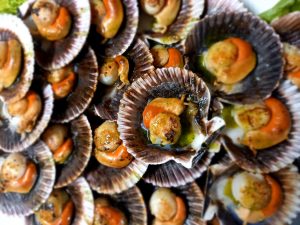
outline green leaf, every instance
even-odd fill
[[[26,1],[24,0],[0,0],[0,13],[5,13],[16,14],[17,12],[18,7],[23,3]]]
[[[280,0],[274,7],[264,12],[259,15],[261,18],[269,23],[273,20],[277,18],[281,17],[291,12],[298,11],[300,10],[300,0]]]

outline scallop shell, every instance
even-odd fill
[[[263,224],[270,225],[274,225],[291,224],[293,219],[297,217],[297,215],[300,211],[300,175],[296,167],[292,165],[288,166],[276,172],[269,174],[274,178],[280,183],[283,191],[283,201],[277,213],[276,213],[271,217],[265,220],[264,220]],[[229,160],[225,160],[219,164],[217,164],[212,167],[214,172],[215,172],[212,178],[209,182],[211,182],[217,178],[217,177],[221,176],[225,173],[232,173],[238,170],[237,166],[233,162]],[[225,214],[222,212],[222,216]],[[224,211],[222,209],[220,212]]]
[[[143,176],[147,169],[147,165],[144,163],[134,158],[133,161],[129,165],[125,167],[120,169],[112,168],[102,165],[96,161],[92,161],[91,165],[98,165],[94,168],[90,169],[88,167],[86,174],[86,178],[90,185],[92,189],[99,193],[104,194],[112,194],[119,193],[123,191],[127,190],[135,185]]]
[[[215,153],[207,153],[206,151],[199,161],[190,169],[188,169],[175,162],[168,162],[161,165],[155,165],[149,166],[147,171],[143,177],[144,181],[153,185],[161,187],[176,187],[184,185],[188,183],[192,182],[198,178],[205,172],[211,161]]]
[[[126,216],[126,210],[128,214],[127,217],[128,221],[128,225],[147,225],[147,213],[145,204],[143,196],[141,192],[137,186],[134,186],[129,189],[121,193],[108,196],[115,202],[115,203],[125,209],[125,214]]]
[[[94,201],[92,192],[88,184],[84,178],[80,177],[72,183],[65,187],[71,198],[74,204],[76,209],[75,213],[75,217],[72,220],[72,225],[89,225],[93,224],[94,210]],[[27,219],[27,225],[34,225],[38,224],[35,221],[35,217],[36,216],[32,215]]]
[[[42,84],[38,81],[34,81],[32,87],[30,88],[38,93],[42,100],[43,106],[39,119],[37,121],[35,126],[31,132],[27,134],[21,134],[23,135],[17,134],[15,130],[10,128],[10,119],[5,119],[0,128],[0,149],[6,152],[19,152],[24,150],[33,144],[40,136],[47,126],[51,118],[53,110],[53,94],[51,86]],[[3,110],[4,106],[3,104],[0,109]]]
[[[224,101],[234,103],[249,104],[265,98],[271,95],[272,91],[277,87],[283,74],[284,62],[282,55],[282,44],[280,41],[279,37],[269,25],[257,17],[250,13],[228,13],[224,12],[214,15],[206,16],[203,20],[198,23],[190,33],[185,43],[186,53],[190,58],[189,67],[194,71],[200,71],[194,67],[196,67],[196,56],[198,56],[208,47],[209,43],[216,42],[225,38],[234,36],[239,37],[249,42],[252,46],[257,55],[258,64],[254,70],[243,80],[237,84],[234,85],[230,93],[226,93],[219,90],[215,90],[216,94]]]
[[[146,74],[135,81],[124,94],[120,106],[118,116],[118,129],[120,133],[120,136],[128,150],[128,152],[138,159],[146,163],[155,165],[165,163],[171,160],[181,164],[186,167],[190,168],[197,153],[201,149],[189,149],[183,152],[182,149],[177,149],[173,151],[164,150],[158,147],[146,143],[145,137],[141,129],[142,120],[141,115],[143,110],[147,104],[148,98],[165,97],[178,97],[182,94],[190,94],[195,100],[199,106],[200,118],[204,124],[207,122],[208,110],[210,102],[210,94],[208,88],[202,80],[190,71],[177,68],[169,68],[167,69],[157,69]]]
[[[271,23],[277,33],[279,33],[283,42],[287,42],[300,48],[300,11],[296,12],[290,13],[284,16],[274,20]]]
[[[72,21],[73,25],[69,35],[65,39],[53,42],[48,41],[44,39],[39,40],[35,37],[35,44],[36,58],[39,65],[45,69],[50,70],[58,69],[63,67],[70,63],[79,53],[84,45],[85,44],[90,27],[91,15],[90,4],[88,0],[55,0],[60,4],[68,9],[73,19]],[[32,6],[36,0],[28,0],[20,6],[18,10],[19,12],[19,16],[24,20],[28,19],[30,15]]]
[[[70,157],[72,157],[62,167],[58,172],[57,179],[55,186],[55,188],[60,188],[68,185],[78,178],[82,173],[86,167],[91,156],[92,148],[92,133],[91,128],[86,116],[82,115],[80,117],[70,122],[71,131],[72,135],[72,138],[74,142],[74,151]]]
[[[94,110],[97,115],[103,119],[108,120],[117,120],[117,115],[119,108],[120,101],[124,93],[128,86],[125,86],[121,89],[118,88],[121,82],[117,82],[117,84],[111,87],[104,87],[104,96],[101,98],[100,103],[95,103]],[[129,80],[131,82],[139,77],[143,74],[148,72],[154,70],[153,62],[153,58],[148,47],[141,39],[137,39],[132,47],[128,51],[128,53],[125,53],[125,56],[128,56],[129,60],[133,62],[134,66],[132,74],[129,75]]]
[[[247,12],[248,10],[244,5],[244,4],[242,1],[238,0],[206,0],[206,14],[204,15],[209,15],[216,14],[222,12]]]
[[[167,33],[162,34],[156,33],[151,33],[148,35],[146,35],[146,37],[159,43],[166,44],[168,45],[176,43],[186,38],[188,34],[191,30],[195,24],[196,22],[200,20],[200,17],[204,10],[204,8],[205,0],[182,0],[180,11],[178,13],[177,17],[173,23],[168,28],[166,32]]]
[[[39,175],[36,183],[31,191],[27,194],[10,193],[0,194],[0,209],[3,213],[11,215],[26,216],[32,214],[36,210],[46,201],[50,194],[52,190],[54,184],[55,178],[55,165],[52,156],[51,152],[48,148],[42,141],[38,141],[38,142],[27,149],[23,154],[26,155],[34,161],[38,165]]]
[[[279,144],[269,148],[262,150],[258,150],[256,157],[253,154],[248,148],[242,148],[235,146],[229,138],[224,136],[222,142],[232,160],[243,169],[253,172],[259,172],[264,173],[273,172],[285,167],[289,164],[291,164],[294,160],[300,156],[300,150],[298,146],[300,145],[300,139],[299,135],[300,129],[300,125],[299,121],[300,115],[299,105],[298,102],[300,97],[300,93],[295,85],[291,84],[291,81],[286,80],[281,83],[277,91],[277,95],[286,105],[291,115],[291,121],[292,127],[291,131],[287,140]]]
[[[114,57],[118,55],[122,55],[131,45],[137,32],[138,23],[139,19],[139,13],[137,0],[122,0],[123,5],[124,9],[124,20],[122,25],[116,36],[103,45],[99,44],[101,42],[97,38],[98,34],[95,34],[95,32],[91,32],[90,38],[90,42],[95,50],[100,53],[106,57]]]
[[[23,54],[23,66],[21,74],[17,75],[19,76],[12,86],[8,88],[3,90],[0,94],[1,98],[6,102],[13,102],[18,100],[24,97],[28,91],[31,84],[33,78],[34,66],[34,56],[33,43],[32,38],[28,29],[25,25],[20,19],[15,16],[6,14],[0,14],[0,38],[6,38],[12,36],[17,38],[20,42],[22,46]]]
[[[66,123],[76,118],[85,111],[85,110],[89,105],[95,93],[98,81],[98,66],[96,57],[94,51],[89,47],[83,49],[79,56],[73,61],[75,72],[77,75],[77,84],[75,88],[71,94],[64,99],[55,101],[54,107],[54,111],[52,121],[58,123]]]

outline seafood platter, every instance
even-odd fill
[[[300,96],[300,0],[277,1],[269,8],[258,13],[251,10],[251,1],[227,0],[16,0],[0,2],[0,224],[33,225],[286,225],[300,224]]]

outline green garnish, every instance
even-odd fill
[[[232,115],[232,112],[233,106],[225,106],[222,111],[222,117],[225,121],[227,129],[228,128],[234,128],[238,127],[238,126],[235,121]]]
[[[291,12],[298,11],[300,10],[300,0],[280,0],[274,7],[264,12],[259,15],[261,18],[269,23],[273,20],[277,18],[281,17]]]
[[[17,10],[19,6],[25,2],[25,0],[0,0],[0,13],[4,13],[17,14]]]

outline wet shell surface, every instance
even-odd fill
[[[93,224],[94,210],[94,201],[92,192],[88,184],[84,178],[83,177],[79,177],[79,178],[70,184],[66,187],[65,188],[67,192],[70,196],[75,206],[75,215],[73,219],[71,224],[74,225],[89,225]],[[31,215],[31,216],[27,218],[26,225],[36,225],[37,223],[34,215]]]
[[[82,115],[80,117],[70,122],[70,128],[74,145],[73,151],[70,157],[66,163],[62,167],[60,171],[58,171],[57,180],[54,188],[59,188],[68,185],[72,182],[79,177],[86,167],[91,156],[92,148],[92,133],[91,128],[86,116]]]
[[[222,12],[244,12],[248,11],[246,7],[244,5],[242,1],[238,0],[206,0],[206,15],[210,15],[215,14]]]
[[[104,87],[104,95],[99,103],[94,103],[94,110],[96,114],[103,119],[108,120],[117,120],[117,115],[119,108],[120,101],[125,91],[127,90],[128,86],[125,86],[119,90],[118,86],[122,83],[120,81],[115,84],[116,85]],[[137,39],[131,48],[125,54],[133,64],[133,70],[129,76],[129,81],[132,82],[143,74],[154,70],[153,62],[153,58],[148,47],[141,39]]]
[[[142,113],[150,98],[163,97],[169,98],[172,97],[178,97],[182,94],[189,94],[195,99],[198,105],[201,119],[206,120],[210,101],[210,94],[208,89],[204,82],[193,73],[187,70],[183,70],[178,68],[171,68],[167,69],[157,69],[139,78],[132,84],[124,94],[120,105],[118,117],[118,129],[120,133],[120,137],[127,148],[128,152],[138,159],[146,163],[155,165],[165,163],[171,160],[180,163],[186,167],[190,168],[193,160],[197,153],[193,148],[183,152],[182,149],[166,150],[154,145],[150,145],[147,141],[142,131]]]
[[[15,129],[11,127],[10,121],[9,117],[3,120],[0,128],[0,149],[7,152],[19,152],[24,150],[30,146],[37,141],[40,136],[47,126],[51,118],[53,110],[53,94],[52,89],[50,85],[42,85],[38,80],[33,83],[32,89],[38,93],[41,98],[43,107],[35,126],[31,132],[26,134],[21,135],[17,133]],[[1,113],[3,113],[4,105],[2,104],[1,108]]]
[[[156,33],[152,33],[148,35],[146,35],[146,37],[159,43],[166,44],[168,45],[176,43],[186,38],[188,34],[191,30],[197,21],[199,21],[200,17],[202,14],[204,10],[205,4],[205,0],[182,0],[181,5],[180,11],[179,11],[176,19],[173,24],[170,25],[167,30],[166,33],[162,34]]]
[[[0,94],[3,101],[8,102],[13,102],[18,100],[25,96],[31,84],[33,78],[34,66],[34,54],[33,43],[32,38],[28,29],[25,25],[20,19],[15,16],[10,15],[6,14],[2,14],[0,17],[0,39],[4,40],[11,37],[16,38],[21,43],[22,47],[22,67],[20,73],[13,84],[8,88],[3,90]]]
[[[112,168],[105,166],[101,164],[94,160],[91,164],[96,165],[95,168],[87,169],[86,176],[87,180],[89,183],[92,189],[99,193],[104,194],[112,194],[119,193],[128,189],[134,186],[143,176],[147,169],[147,165],[144,163],[134,158],[133,161],[129,165],[125,167],[120,169]]]
[[[272,21],[271,25],[273,26],[277,33],[279,33],[283,42],[287,42],[300,48],[300,11],[291,13],[279,18]]]
[[[232,142],[228,137],[224,136],[222,142],[232,160],[238,165],[242,168],[248,171],[265,173],[277,171],[282,168],[286,167],[287,165],[292,163],[294,160],[300,156],[300,151],[298,146],[300,145],[300,137],[299,139],[300,125],[299,121],[300,115],[300,111],[298,101],[300,97],[300,94],[296,86],[292,84],[287,80],[281,83],[277,91],[277,95],[285,104],[289,110],[291,116],[291,120],[292,128],[290,132],[289,136],[287,140],[279,144],[269,148],[261,150],[258,150],[256,156],[247,148],[242,148],[235,145]]]
[[[161,187],[176,187],[184,185],[193,181],[201,176],[205,172],[211,161],[214,155],[213,153],[207,153],[206,151],[199,161],[190,169],[188,169],[177,163],[173,162],[168,162],[161,165],[152,165],[148,167],[148,169],[143,178],[144,181],[153,185]]]
[[[147,225],[147,213],[145,204],[143,196],[141,192],[137,186],[134,186],[129,189],[121,193],[108,196],[116,203],[117,207],[119,204],[121,211],[123,207],[124,208],[124,212],[127,217],[128,221],[128,225]]]
[[[53,122],[62,123],[66,123],[76,118],[83,113],[90,103],[93,97],[96,90],[97,85],[98,81],[98,66],[96,57],[94,51],[89,47],[85,47],[82,51],[78,57],[72,62],[74,64],[73,68],[75,73],[77,77],[77,83],[73,91],[64,99],[55,101],[54,106],[54,111],[52,119]]]
[[[118,32],[114,38],[110,39],[103,45],[101,45],[101,41],[98,40],[100,35],[94,34],[94,37],[90,37],[90,41],[94,49],[100,52],[103,56],[108,57],[114,57],[122,54],[129,48],[133,41],[137,32],[139,17],[139,13],[137,0],[121,0],[124,8],[124,20]],[[91,34],[94,33],[96,32],[91,32]]]
[[[49,70],[58,69],[63,67],[70,63],[79,53],[84,45],[86,41],[87,37],[90,27],[91,15],[90,4],[88,0],[56,0],[59,4],[67,8],[70,13],[72,17],[72,27],[69,35],[65,38],[61,40],[52,42],[48,41],[44,39],[39,40],[37,39],[34,40],[36,54],[36,58],[39,65],[45,69]],[[36,0],[28,0],[20,6],[18,10],[19,12],[19,16],[24,20],[28,19],[31,13],[32,7]]]
[[[36,182],[31,191],[27,194],[10,193],[0,194],[0,211],[6,214],[11,215],[20,215],[26,216],[31,214],[41,206],[47,199],[52,191],[55,179],[55,165],[52,156],[51,152],[48,148],[42,141],[38,141],[38,142],[27,149],[23,154],[27,156],[35,162],[37,166],[38,172],[38,177]]]
[[[269,25],[257,17],[250,13],[229,13],[223,12],[218,14],[206,16],[203,20],[198,23],[190,33],[185,43],[186,54],[190,57],[189,68],[195,71],[201,72],[197,68],[197,59],[209,46],[211,44],[228,37],[239,37],[249,42],[256,53],[257,59],[257,64],[254,70],[244,79],[233,86],[231,91],[226,93],[219,90],[215,90],[215,94],[220,97],[223,101],[234,103],[238,103],[247,104],[252,103],[270,96],[272,92],[278,85],[283,73],[284,62],[282,56],[282,45],[279,37]]]
[[[263,224],[270,225],[274,225],[291,224],[293,219],[297,217],[297,215],[300,211],[300,193],[299,189],[300,185],[300,175],[295,165],[290,165],[276,172],[270,174],[275,180],[279,182],[283,192],[283,201],[279,209],[274,215],[267,219],[263,221]],[[225,174],[229,175],[240,169],[230,160],[226,159],[220,163],[213,166],[213,175],[207,180],[211,183],[220,177]],[[231,217],[232,223],[228,223],[228,220],[226,224],[233,224],[237,223]],[[225,215],[223,209],[219,212],[223,216]],[[229,217],[225,217],[220,220],[225,219],[224,223]],[[229,211],[226,216],[230,215]],[[209,191],[209,189],[206,190]]]

